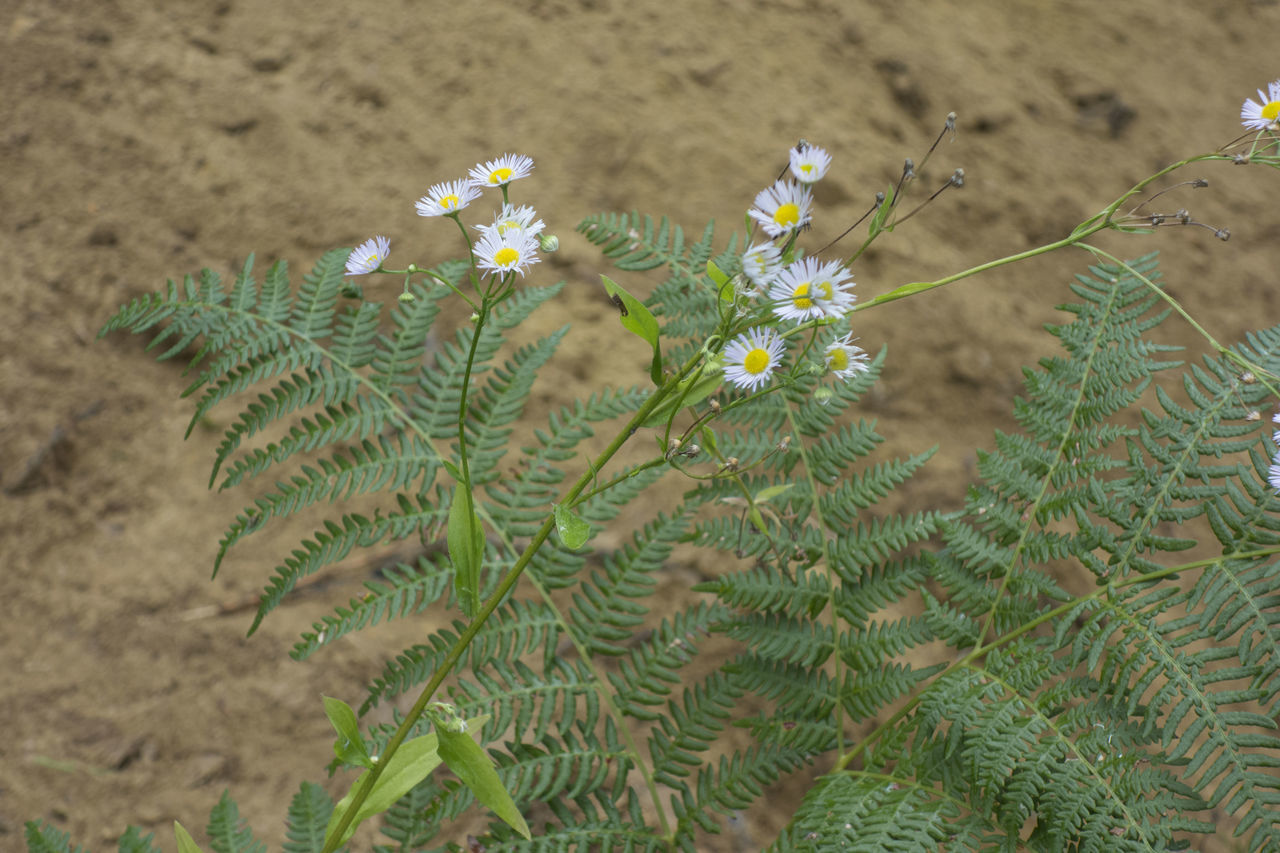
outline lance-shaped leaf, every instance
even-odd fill
[[[601,279],[610,299],[618,309],[623,327],[640,337],[650,344],[653,354],[650,371],[651,378],[656,385],[662,385],[662,364],[659,340],[659,324],[653,315],[644,304],[607,276],[602,275]]]

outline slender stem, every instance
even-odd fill
[[[485,322],[490,314],[491,302],[486,298],[481,304],[475,322],[462,382],[457,427],[460,468],[461,477],[455,490],[454,501],[458,501],[459,491],[466,504],[467,542],[469,547],[476,533],[477,518],[469,466],[468,445],[466,435],[466,416],[469,409],[469,385],[478,345]],[[469,601],[460,602],[464,611],[473,612],[478,599],[478,577],[468,578],[467,590],[459,589],[459,595],[468,595]],[[474,592],[474,600],[470,600]]]
[[[367,800],[383,770],[421,717],[435,693],[492,614],[509,593],[555,526],[554,513],[548,513],[543,523],[513,565],[506,573],[472,620],[461,633],[422,690],[417,700],[387,743],[377,763],[328,837],[322,853],[333,853],[363,803]],[[703,355],[700,351],[693,355],[677,374],[651,396],[558,502],[569,507],[595,478],[598,471],[605,466],[677,385],[701,360]],[[657,796],[656,784],[650,781],[650,788],[654,795],[655,807],[662,815],[662,824],[666,825],[665,813]]]

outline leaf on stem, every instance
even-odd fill
[[[178,849],[178,853],[202,853],[201,849],[196,843],[190,834],[180,822],[174,821],[174,831]]]
[[[656,385],[662,385],[662,362],[659,341],[659,326],[654,316],[644,304],[607,276],[601,275],[602,282],[610,298],[619,309],[622,324],[624,328],[648,342],[653,350],[653,357],[650,369],[651,378]]]
[[[570,509],[559,504],[554,504],[554,515],[557,532],[562,543],[568,548],[576,550],[584,546],[591,536],[590,524]]]
[[[325,712],[338,735],[333,747],[336,756],[342,764],[367,768],[374,766],[361,735],[356,715],[352,708],[342,700],[330,697],[323,697]]]
[[[446,538],[449,555],[455,570],[455,591],[462,611],[468,619],[473,618],[480,608],[480,570],[485,543],[482,523],[463,490],[464,486],[461,482],[455,492],[449,515]]]
[[[531,839],[530,829],[498,775],[493,761],[466,730],[479,730],[488,719],[488,714],[452,725],[433,717],[440,740],[439,753],[445,764],[474,794],[478,800],[527,840]]]
[[[345,844],[364,820],[386,810],[441,764],[437,734],[433,733],[403,742],[374,784],[372,791],[360,806],[335,847]],[[355,796],[373,770],[365,770],[355,781],[349,791],[334,808],[326,830],[326,843],[330,839],[343,817],[351,806]]]

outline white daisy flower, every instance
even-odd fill
[[[381,265],[389,253],[389,238],[382,236],[375,236],[351,251],[347,260],[345,270],[347,275],[362,275],[376,271]]]
[[[776,278],[782,268],[780,248],[771,242],[752,245],[742,256],[741,260],[743,273],[761,294],[765,293]]]
[[[505,154],[500,157],[475,166],[469,172],[471,181],[476,185],[486,187],[496,187],[505,185],[514,180],[527,177],[533,168],[533,161],[529,156],[513,154]]]
[[[813,184],[825,176],[831,164],[831,158],[825,150],[816,146],[806,144],[790,149],[790,173],[803,184]]]
[[[504,236],[493,230],[483,234],[474,247],[477,266],[487,274],[502,274],[515,271],[523,276],[527,266],[540,261],[536,254],[540,244],[537,236],[523,232],[510,232]]]
[[[840,261],[830,261],[820,266],[815,273],[813,279],[815,296],[826,317],[838,319],[848,313],[857,298],[850,290],[854,285],[851,274]]]
[[[811,221],[812,192],[806,187],[792,181],[779,180],[774,185],[761,191],[756,197],[753,208],[749,212],[750,217],[759,222],[770,237],[774,237],[800,229]]]
[[[861,348],[852,343],[852,333],[847,333],[825,349],[825,364],[830,371],[842,379],[849,379],[870,369],[868,354]]]
[[[455,214],[465,208],[482,193],[466,179],[462,179],[434,185],[429,189],[427,194],[416,202],[415,206],[420,216],[438,216]]]
[[[1267,94],[1258,89],[1259,101],[1247,99],[1242,106],[1241,111],[1242,124],[1247,128],[1255,130],[1264,130],[1273,124],[1280,115],[1280,80],[1269,83]]]
[[[1273,459],[1268,474],[1268,480],[1270,485],[1276,492],[1280,492],[1280,452]]]
[[[545,226],[542,220],[535,218],[536,212],[531,206],[525,205],[518,207],[507,204],[497,216],[492,224],[475,226],[482,234],[497,233],[499,237],[508,235],[514,232],[522,232],[531,236],[535,236],[541,233]]]
[[[753,392],[769,382],[785,351],[785,342],[772,327],[756,327],[738,336],[729,343],[723,351],[724,375],[728,381],[741,388]]]
[[[789,265],[780,272],[769,291],[769,298],[774,303],[773,311],[779,318],[804,322],[826,317],[837,318],[847,313],[855,298],[847,289],[853,286],[850,275],[838,260],[821,264],[816,257],[805,257]]]

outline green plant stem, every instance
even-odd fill
[[[853,306],[851,313],[869,309],[879,305],[916,295],[1004,265],[1027,259],[1071,246],[1083,244],[1086,239],[1103,230],[1124,228],[1114,222],[1115,214],[1124,203],[1144,190],[1157,180],[1191,163],[1212,160],[1232,160],[1229,156],[1215,152],[1180,160],[1140,181],[1097,214],[1079,225],[1070,235],[1052,243],[984,263],[932,282],[914,282],[903,285],[863,303]]]
[[[417,700],[385,746],[378,762],[372,769],[327,840],[322,853],[334,853],[352,820],[372,791],[381,773],[422,716],[435,693],[492,614],[513,588],[536,553],[555,527],[554,513],[548,513],[543,523],[476,615],[461,633],[437,669],[422,690]],[[685,376],[689,374],[702,359],[703,353],[699,351],[693,355],[680,371],[650,397],[558,502],[568,507],[595,478],[599,470],[605,466]],[[650,777],[649,787],[665,831],[667,822],[655,784]]]

